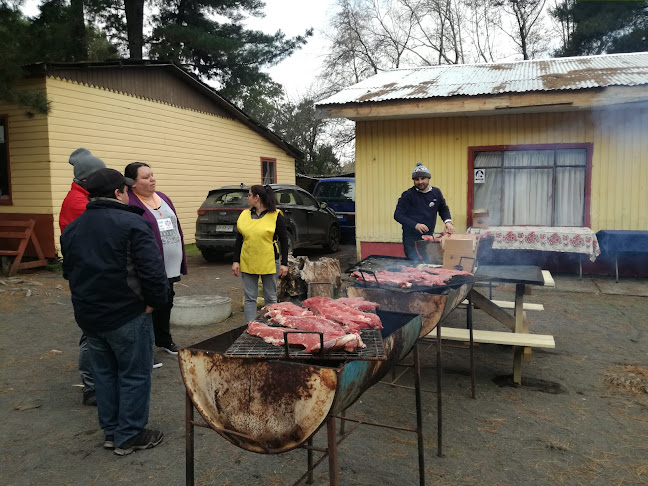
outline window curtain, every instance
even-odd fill
[[[473,195],[473,209],[488,209],[489,213],[490,224],[494,226],[501,225],[501,202],[502,184],[501,169],[503,152],[498,151],[491,152],[480,152],[475,154],[474,163],[474,168],[480,168],[484,169],[485,177],[484,183],[475,183]]]
[[[550,226],[552,222],[553,201],[552,196],[552,187],[554,156],[554,150],[539,150],[535,151],[513,151],[505,152],[503,160],[504,169],[502,225],[537,225]],[[546,165],[547,169],[538,168]],[[535,167],[527,169],[525,167]]]
[[[585,180],[587,159],[585,149],[566,149],[564,150],[558,150],[556,154],[556,183],[555,226],[584,226],[585,189],[586,182]]]

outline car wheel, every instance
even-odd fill
[[[200,250],[203,257],[206,261],[211,262],[219,262],[223,260],[224,253],[214,250]]]
[[[323,245],[325,250],[332,253],[337,251],[339,249],[340,237],[340,228],[336,225],[332,225],[329,231],[327,242]]]

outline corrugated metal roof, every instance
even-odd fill
[[[494,95],[506,93],[519,93],[539,91],[573,90],[613,86],[632,86],[648,84],[648,52],[619,54],[486,64],[452,65],[399,69],[383,72],[349,87],[330,97],[317,103],[318,106],[326,105],[459,96]]]

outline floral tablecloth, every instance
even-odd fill
[[[493,237],[493,249],[511,249],[579,253],[586,254],[593,263],[601,253],[596,235],[589,227],[553,227],[531,226],[497,226],[480,230],[473,228],[471,232]]]

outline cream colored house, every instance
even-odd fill
[[[295,184],[295,160],[302,157],[301,152],[252,119],[209,87],[176,65],[151,61],[122,61],[109,63],[41,64],[29,66],[30,75],[21,86],[45,91],[51,104],[50,116],[34,116],[21,107],[0,103],[0,220],[35,219],[37,236],[47,257],[56,256],[59,235],[58,213],[73,180],[73,170],[67,159],[76,148],[85,147],[112,168],[122,171],[127,164],[134,161],[146,162],[153,168],[159,190],[167,194],[176,206],[187,244],[194,241],[196,212],[209,190],[228,184],[274,182]]]
[[[580,226],[598,230],[648,231],[648,136],[648,53],[635,53],[490,64],[448,65],[385,71],[348,88],[316,104],[321,117],[346,118],[356,122],[356,226],[358,258],[373,254],[402,255],[401,226],[392,218],[399,195],[412,184],[411,174],[416,162],[422,161],[432,172],[431,184],[442,189],[459,232],[471,225],[473,209],[489,207],[492,225]],[[508,201],[507,187],[526,179],[528,183],[517,201]],[[525,195],[546,199],[525,209],[520,201]],[[477,171],[486,172],[486,183],[476,183]],[[513,207],[519,214],[510,214]]]

